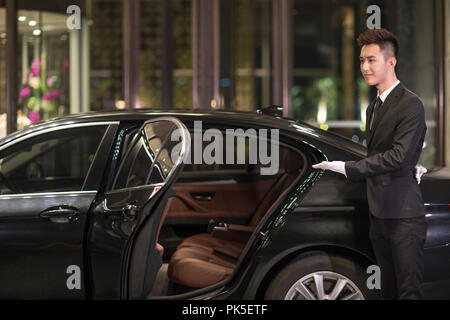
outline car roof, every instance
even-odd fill
[[[258,112],[249,112],[229,110],[176,109],[135,109],[131,110],[118,110],[94,111],[68,115],[63,117],[55,118],[34,123],[0,140],[0,145],[32,132],[38,131],[57,126],[70,124],[92,122],[133,121],[144,121],[150,118],[161,116],[169,116],[178,117],[184,120],[200,120],[200,118],[208,121],[229,124],[231,119],[235,121],[238,126],[240,123],[257,127],[277,128],[284,132],[292,135],[309,137],[309,140],[324,142],[328,144],[362,156],[367,152],[365,147],[347,138],[331,132],[326,131],[302,121],[288,118],[271,116]]]

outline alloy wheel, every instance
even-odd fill
[[[348,278],[338,273],[327,271],[320,271],[311,273],[301,278],[292,285],[285,296],[285,300],[364,300],[364,297],[360,289]]]

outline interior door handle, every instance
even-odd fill
[[[77,208],[72,207],[68,206],[56,206],[47,209],[41,212],[40,215],[41,218],[49,219],[51,222],[60,223],[66,223],[70,222],[75,221],[78,219],[80,212]]]
[[[211,201],[213,199],[214,195],[214,193],[191,193],[191,195],[195,200],[202,201]]]
[[[123,215],[127,221],[132,221],[136,219],[137,211],[138,213],[139,208],[136,204],[136,202],[132,202],[132,203],[127,204],[122,210]]]

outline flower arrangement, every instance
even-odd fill
[[[34,59],[26,76],[26,79],[22,86],[19,96],[19,104],[22,110],[23,115],[27,117],[32,122],[36,122],[42,119],[47,119],[55,116],[64,114],[66,96],[64,95],[63,76],[68,69],[68,60],[64,61],[61,68],[57,68],[58,70],[52,75],[47,75],[47,69],[45,63],[45,59]]]

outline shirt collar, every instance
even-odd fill
[[[381,95],[377,93],[377,97],[381,97],[380,98],[384,104],[384,100],[385,101],[387,97],[390,93],[400,82],[398,79],[397,82],[389,88],[382,93]]]

